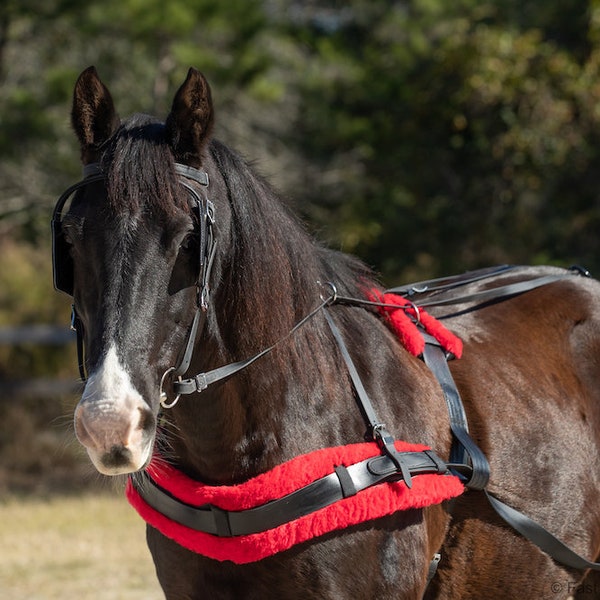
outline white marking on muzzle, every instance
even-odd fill
[[[129,375],[119,360],[115,346],[111,345],[103,361],[90,376],[75,412],[75,429],[78,439],[87,450],[91,460],[98,471],[109,476],[136,471],[144,467],[150,459],[154,440],[154,419],[148,406],[132,383]]]

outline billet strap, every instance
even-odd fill
[[[230,537],[260,533],[290,522],[352,496],[363,490],[384,482],[402,480],[394,463],[387,455],[369,458],[346,467],[342,465],[337,466],[333,472],[289,494],[256,507],[238,511],[227,511],[213,505],[192,506],[177,499],[158,485],[146,471],[131,475],[130,480],[137,492],[147,504],[166,517],[191,529],[222,537]],[[411,475],[434,474],[445,474],[446,464],[429,449],[419,452],[398,452]]]

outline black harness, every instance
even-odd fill
[[[342,469],[283,498],[246,511],[227,512],[215,507],[192,507],[174,498],[155,484],[146,472],[132,474],[131,480],[137,491],[148,504],[168,517],[195,530],[227,537],[264,531],[298,518],[381,482],[402,480],[410,488],[412,476],[425,473],[451,473],[459,476],[468,489],[484,491],[492,507],[512,527],[559,563],[571,568],[600,570],[600,564],[589,561],[577,554],[538,524],[493,496],[486,489],[490,474],[488,460],[470,436],[463,403],[448,366],[449,357],[435,339],[423,332],[426,343],[422,358],[440,384],[448,409],[453,440],[449,462],[443,462],[433,451],[399,453],[394,446],[395,438],[378,418],[342,336],[330,314],[331,306],[338,304],[388,306],[383,303],[353,298],[338,297],[334,286],[330,283],[331,292],[283,338],[251,358],[182,379],[190,364],[196,336],[208,306],[210,273],[216,246],[213,233],[214,207],[208,199],[201,196],[185,179],[192,180],[204,187],[208,186],[208,174],[178,163],[175,170],[182,177],[181,184],[190,192],[191,205],[197,215],[200,229],[200,274],[197,286],[197,309],[179,365],[167,370],[161,379],[161,403],[164,409],[172,408],[182,394],[201,392],[210,385],[230,377],[271,351],[322,310],[344,359],[356,392],[357,403],[367,427],[367,437],[377,442],[382,452],[380,457]],[[65,203],[76,191],[89,184],[104,180],[105,176],[97,163],[84,167],[84,179],[66,190],[57,202],[52,219],[54,286],[59,290],[73,296],[73,264],[62,227],[62,213]],[[587,271],[578,267],[569,273],[540,277],[458,297],[435,299],[435,295],[418,305],[423,307],[489,303],[506,299],[577,274],[589,276]],[[412,299],[425,292],[443,292],[511,270],[511,265],[468,273],[462,276],[425,281],[387,291]],[[82,325],[73,306],[73,326],[77,332],[80,373],[85,378]],[[168,374],[180,378],[172,384],[177,397],[170,403],[163,389]],[[434,575],[439,558],[437,554],[430,569],[429,580]]]
[[[539,524],[495,497],[486,489],[490,474],[489,464],[484,454],[471,437],[462,400],[447,363],[451,358],[433,337],[423,332],[426,343],[422,358],[439,382],[448,408],[453,439],[449,461],[445,462],[432,451],[414,452],[396,452],[394,438],[377,417],[342,335],[331,316],[329,308],[336,304],[377,305],[381,303],[337,296],[335,292],[295,326],[285,339],[321,310],[342,353],[355,389],[358,406],[367,426],[367,437],[378,442],[382,452],[380,457],[362,462],[347,469],[343,467],[326,477],[302,488],[290,495],[255,508],[241,511],[226,511],[213,506],[193,507],[175,498],[158,486],[147,472],[134,473],[130,478],[138,493],[153,508],[169,518],[194,530],[224,537],[231,537],[262,532],[311,513],[369,487],[387,481],[403,481],[410,488],[413,475],[436,473],[442,475],[449,473],[459,476],[468,489],[483,491],[492,507],[504,521],[562,565],[581,570],[600,570],[600,563],[594,563],[577,554]],[[453,304],[490,302],[503,300],[578,274],[589,276],[587,270],[577,267],[564,274],[541,277],[455,298]],[[180,384],[179,393],[199,392],[244,368],[274,348],[280,341],[250,359],[200,374]],[[514,269],[511,265],[495,269],[475,272],[474,278],[459,276],[451,286],[462,285]],[[413,296],[426,291],[422,287],[410,286],[407,296]],[[429,579],[433,577],[440,558],[437,554],[431,563]],[[419,306],[449,305],[448,300],[425,302]]]

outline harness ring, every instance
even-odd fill
[[[166,392],[162,389],[166,378],[171,372],[176,370],[175,367],[169,367],[164,373],[161,378],[159,390],[159,394],[160,402],[161,407],[165,409],[169,409],[175,406],[179,400],[182,394],[178,394],[172,402],[167,402],[168,398]],[[181,377],[178,379],[181,380]]]

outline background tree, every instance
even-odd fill
[[[0,256],[0,324],[67,322],[70,300],[53,292],[51,283],[49,219],[56,196],[80,175],[78,152],[69,124],[70,97],[77,74],[93,63],[110,86],[122,116],[141,111],[165,117],[175,90],[192,64],[206,73],[215,92],[218,136],[254,161],[305,218],[310,228],[332,245],[361,256],[393,284],[499,263],[579,263],[600,274],[600,9],[599,0],[456,0],[229,0],[89,0],[4,0],[0,5]],[[60,373],[76,378],[74,355],[22,346],[0,348],[0,380]],[[0,453],[7,439],[0,430]]]
[[[599,255],[598,144],[598,90],[597,7],[579,0],[554,5],[541,2],[417,2],[373,3],[357,0],[333,22],[319,19],[316,13],[290,27],[291,34],[304,42],[305,75],[294,83],[303,99],[290,138],[302,156],[309,157],[303,190],[307,215],[312,221],[337,223],[328,233],[335,242],[367,259],[392,280],[443,274],[498,262],[583,262],[595,269]]]

